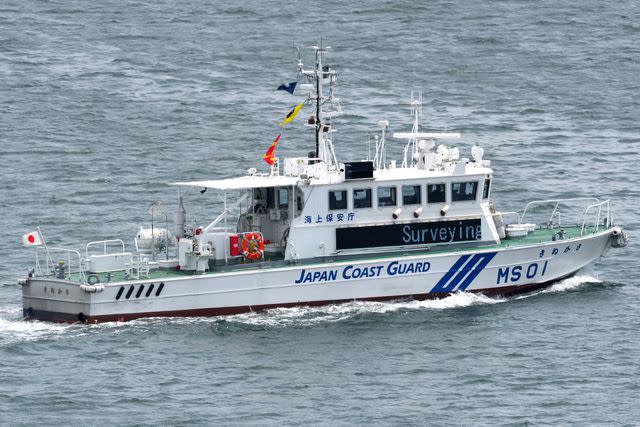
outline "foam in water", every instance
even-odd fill
[[[589,274],[579,275],[568,278],[561,281],[555,284],[548,288],[541,291],[541,293],[552,293],[563,292],[579,288],[585,284],[602,283],[602,281],[596,277]]]
[[[587,284],[602,283],[602,281],[593,275],[589,274],[584,274],[580,275],[576,275],[560,281],[547,288],[534,292],[516,297],[515,299],[520,299],[529,298],[537,295],[551,293],[560,293],[577,289]]]
[[[32,341],[44,338],[52,338],[63,334],[71,327],[68,325],[62,325],[53,323],[34,321],[25,321],[18,319],[13,320],[0,317],[0,342],[7,341]]]
[[[444,310],[461,308],[478,305],[489,305],[501,303],[509,300],[504,298],[491,298],[484,295],[464,292],[458,292],[442,299],[415,301],[378,302],[356,301],[348,303],[316,307],[277,308],[258,313],[249,313],[224,317],[225,320],[238,322],[244,324],[276,327],[297,326],[308,326],[328,322],[339,322],[361,314],[380,313],[387,313],[405,310]],[[602,283],[599,279],[589,274],[585,274],[565,279],[543,290],[516,297],[514,299],[528,298],[544,293],[559,293],[569,291],[591,283]]]
[[[418,301],[414,300],[390,302],[376,302],[360,301],[316,307],[307,307],[277,308],[258,313],[250,313],[224,317],[228,320],[251,325],[274,326],[280,327],[292,325],[301,326],[308,326],[328,322],[339,322],[363,314],[398,312],[402,310],[440,310],[461,308],[476,305],[498,304],[505,301],[505,299],[490,298],[485,296],[471,293],[456,293],[442,299]]]

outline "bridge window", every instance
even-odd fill
[[[420,204],[421,202],[421,185],[407,185],[402,187],[403,205],[407,205]]]
[[[438,184],[427,184],[427,203],[446,203],[446,187],[444,183]]]
[[[488,178],[484,180],[483,199],[488,199],[489,197],[490,189],[491,179]]]
[[[273,188],[267,188],[266,195],[267,193],[267,208],[271,209],[275,207],[275,189]]]
[[[476,196],[477,192],[478,182],[474,181],[475,182],[464,182],[452,183],[451,187],[452,195],[452,202],[461,201],[471,201],[476,200]]]
[[[288,209],[289,203],[289,193],[287,188],[281,188],[279,189],[278,190],[278,205],[279,209],[285,210]]]
[[[304,206],[304,202],[303,195],[301,190],[297,190],[296,193],[296,210],[297,208],[296,216],[300,214],[303,210]]]
[[[378,207],[393,206],[397,206],[396,187],[380,187],[377,189],[378,201]]]
[[[368,189],[353,189],[353,198],[354,208],[358,209],[359,208],[372,208],[372,191],[369,187]]]
[[[337,191],[329,191],[329,210],[342,210],[347,209],[347,190],[339,190]]]

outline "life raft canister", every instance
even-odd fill
[[[264,240],[260,232],[249,232],[244,235],[241,245],[242,254],[246,259],[253,260],[261,259],[263,255],[264,251]]]

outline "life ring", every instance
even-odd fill
[[[241,243],[241,247],[242,253],[245,258],[250,260],[254,260],[261,259],[263,255],[264,251],[264,240],[261,233],[255,232],[245,233]]]

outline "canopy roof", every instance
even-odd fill
[[[459,139],[461,135],[457,132],[450,133],[430,132],[397,132],[393,134],[393,138],[400,139],[408,139],[412,138],[421,139]]]
[[[218,180],[210,180],[183,182],[174,182],[169,185],[197,187],[202,188],[209,188],[219,190],[233,190],[257,188],[293,186],[301,179],[299,177],[283,176],[264,176],[254,175],[252,176],[245,176],[234,178]]]

